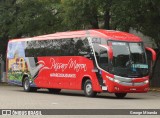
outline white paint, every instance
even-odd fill
[[[76,71],[77,72],[81,71],[79,70],[87,71],[87,67],[86,64],[82,63],[77,63],[77,61],[72,59],[72,58],[66,63],[56,62],[54,58],[51,58],[50,60],[51,64],[50,67],[45,66],[40,70],[47,69],[52,69],[56,71],[57,71],[59,70],[64,71],[68,69],[72,69]]]

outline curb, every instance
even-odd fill
[[[0,82],[0,85],[4,85],[5,86],[10,85],[8,83],[4,82]]]
[[[160,88],[150,88],[149,91],[151,91],[160,92]]]

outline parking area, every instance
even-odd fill
[[[113,95],[115,94],[104,93],[98,94],[97,97],[93,98],[89,98],[84,96],[83,91],[78,91],[64,90],[59,94],[51,94],[45,89],[41,89],[36,92],[24,92],[22,87],[15,86],[1,85],[0,86],[0,109],[159,109],[160,107],[160,92],[154,92],[154,91],[146,93],[131,93],[127,95],[125,99],[118,99]]]

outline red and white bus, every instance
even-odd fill
[[[154,62],[156,58],[156,54],[154,50],[148,47],[145,48],[143,43],[141,39],[135,35],[123,32],[110,30],[104,30],[100,29],[98,30],[89,30],[79,31],[65,32],[46,35],[39,36],[30,38],[26,38],[10,40],[8,44],[7,53],[7,74],[8,82],[13,84],[17,84],[23,86],[24,91],[35,91],[40,88],[45,88],[49,90],[49,92],[58,93],[63,89],[80,90],[84,90],[85,96],[94,96],[98,93],[103,92],[115,93],[118,98],[122,98],[126,96],[127,93],[136,93],[147,92],[149,88],[149,72],[150,68],[148,64],[145,49],[149,50],[152,54],[152,62]]]

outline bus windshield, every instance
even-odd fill
[[[143,77],[147,75],[148,73],[148,66],[145,52],[142,43],[135,43],[121,42],[117,42],[109,41],[109,45],[112,46],[113,52],[112,69],[111,67],[110,71],[112,74],[124,77]]]

